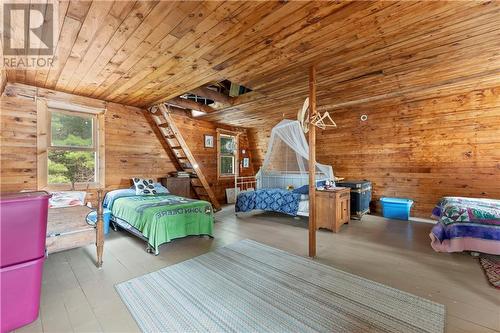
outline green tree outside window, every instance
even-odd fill
[[[94,132],[95,117],[84,115],[70,115],[64,112],[52,111],[50,119],[51,132],[49,152],[48,153],[48,184],[71,184],[71,188],[74,189],[76,183],[96,182],[96,154]]]

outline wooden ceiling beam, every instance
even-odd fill
[[[192,89],[191,88],[190,93],[206,98],[213,100],[222,104],[225,106],[231,106],[234,104],[235,98],[228,96],[216,91],[210,89],[206,87],[198,87],[200,88]]]
[[[238,107],[250,104],[267,97],[266,95],[256,91],[252,91],[233,98],[233,102],[232,105],[223,107],[218,109],[214,109],[214,111],[198,117],[199,118],[203,118],[212,115],[232,110],[238,110]]]
[[[177,106],[181,108],[195,110],[207,113],[211,113],[215,111],[216,110],[207,105],[199,103],[195,101],[190,100],[178,97],[169,100],[164,102],[164,103]]]

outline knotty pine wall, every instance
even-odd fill
[[[383,196],[407,197],[415,200],[412,215],[422,217],[429,217],[434,204],[443,196],[462,196],[492,198],[500,199],[500,87],[490,89],[478,90],[467,93],[432,98],[398,99],[354,106],[344,109],[331,112],[339,128],[322,131],[317,131],[317,158],[319,162],[333,165],[336,176],[352,179],[367,179],[373,181],[373,195],[375,212],[380,213],[379,198]],[[266,149],[270,128],[250,131],[250,139],[254,146],[254,163],[260,166]],[[361,122],[359,117],[363,114],[369,115],[367,122]]]
[[[139,176],[155,178],[164,177],[170,172],[176,170],[176,166],[162,145],[160,139],[152,126],[146,112],[141,109],[108,102],[105,117],[105,180],[106,190],[129,187],[131,178]],[[36,129],[37,125],[36,104],[33,99],[15,96],[9,97],[4,94],[0,99],[0,188],[2,192],[26,190],[37,190],[37,140]],[[196,120],[183,116],[176,115],[175,118],[179,128],[213,188],[220,202],[225,203],[225,188],[234,186],[234,181],[217,181],[217,157],[216,148],[204,148],[204,134],[212,134],[216,139],[216,128],[222,126],[206,121]],[[248,141],[243,134],[241,141],[241,148],[248,150]],[[91,200],[95,198],[95,191],[89,191]]]
[[[2,96],[0,99],[0,184],[2,192],[9,191],[17,191],[25,189],[36,189],[37,185],[37,156],[36,125],[37,121],[36,114],[36,105],[33,100],[14,97],[8,97]]]
[[[188,144],[198,163],[201,167],[207,179],[220,203],[225,203],[226,199],[225,188],[234,187],[234,178],[217,180],[217,150],[216,146],[217,128],[220,128],[235,132],[240,132],[239,146],[240,154],[240,164],[243,157],[247,157],[251,158],[249,143],[244,130],[240,128],[226,126],[207,121],[199,120],[183,116],[176,114],[172,115],[178,127]],[[204,135],[210,135],[214,136],[215,148],[204,148]],[[250,163],[250,168],[240,168],[240,174],[243,176],[250,175],[254,175],[253,163]],[[241,150],[245,150],[245,154],[241,154]]]
[[[142,110],[109,102],[105,116],[105,174],[106,190],[129,187],[131,177],[140,176],[158,178],[175,169],[173,164],[149,125]],[[37,190],[37,142],[36,129],[37,125],[36,112],[36,104],[33,100],[20,97],[11,97],[1,96],[1,103],[1,182],[1,191]],[[90,191],[92,199],[95,191]]]

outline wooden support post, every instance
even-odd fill
[[[315,199],[316,179],[315,175],[316,163],[316,126],[309,122],[309,176],[309,257],[314,258],[316,255],[316,224]],[[309,120],[317,113],[316,104],[316,69],[315,65],[311,65],[309,73]]]
[[[96,264],[98,268],[102,267],[103,260],[102,259],[103,255],[104,239],[104,230],[103,211],[102,196],[103,190],[99,188],[97,192],[98,196],[97,221],[96,224],[96,244],[97,260]]]

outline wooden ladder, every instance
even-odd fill
[[[168,146],[169,146],[177,160],[182,170],[193,174],[197,177],[191,179],[191,184],[198,197],[203,200],[211,202],[215,210],[217,211],[221,209],[220,205],[217,199],[201,169],[195,159],[183,137],[177,127],[166,106],[162,104],[156,107],[151,108],[152,117]]]

